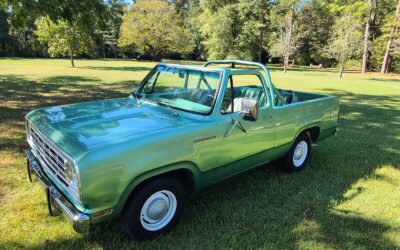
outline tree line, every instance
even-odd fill
[[[206,59],[226,59],[231,58],[283,64],[285,72],[290,64],[297,64],[324,67],[338,66],[340,78],[349,63],[359,64],[363,73],[368,71],[393,72],[400,72],[400,0],[206,0],[137,0],[130,4],[122,0],[43,0],[39,1],[21,0],[1,0],[0,5],[0,56],[45,57],[69,57],[74,67],[74,57],[122,57],[157,60],[164,58],[205,60]]]

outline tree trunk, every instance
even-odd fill
[[[288,65],[289,57],[287,54],[284,58],[284,72],[286,75]]]
[[[391,52],[388,57],[388,61],[386,69],[386,73],[390,73],[391,67],[392,67],[393,59],[393,55]]]
[[[390,53],[395,34],[397,30],[397,26],[396,24],[398,20],[398,16],[400,11],[400,0],[399,0],[397,5],[396,12],[394,20],[394,24],[391,30],[388,42],[387,43],[386,49],[382,65],[381,69],[381,73],[384,74],[388,72],[388,65]]]
[[[369,50],[370,32],[370,28],[371,24],[373,21],[374,17],[372,13],[373,10],[372,9],[373,0],[369,0],[369,12],[368,19],[366,23],[364,39],[364,45],[363,58],[362,69],[362,73],[366,73],[368,68],[368,61],[369,53],[368,55]]]
[[[340,67],[339,73],[339,77],[341,80],[344,72],[344,68],[345,68],[343,64],[341,64]]]
[[[152,54],[152,60],[157,62],[161,62],[162,57],[163,57],[161,53],[157,52],[153,53]]]
[[[291,11],[289,19],[290,26],[289,24],[288,39],[288,47],[287,49],[288,53],[287,58],[285,58],[284,66],[284,70],[285,74],[287,69],[289,58],[291,46],[292,34],[293,21],[294,15],[294,3],[292,3],[291,7]]]
[[[367,71],[368,52],[369,50],[368,46],[369,44],[370,26],[370,22],[368,21],[367,21],[365,30],[364,45],[363,57],[362,68],[362,73],[366,73]]]
[[[263,42],[263,30],[262,30],[260,35],[260,39],[259,43],[260,41],[259,48],[259,57],[258,59],[259,63],[262,63],[262,58]]]
[[[71,52],[70,57],[71,62],[71,66],[74,68],[75,67],[74,63],[74,59],[73,52]]]

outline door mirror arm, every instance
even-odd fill
[[[241,119],[248,121],[256,121],[258,118],[258,101],[254,99],[248,98],[235,98],[234,101],[233,106],[234,104],[234,110],[239,110],[236,112],[237,116],[236,119],[232,118],[231,125],[231,126],[225,135],[225,137],[228,137],[232,132],[237,125],[245,134],[246,130],[241,122]]]
[[[240,111],[240,113],[239,111],[236,119],[233,119],[232,117],[231,125],[230,129],[226,132],[225,137],[228,137],[237,125],[245,134],[246,132],[246,130],[240,120],[242,118],[247,114],[245,111]]]

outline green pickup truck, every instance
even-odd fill
[[[178,221],[182,213],[186,195],[246,170],[277,160],[284,170],[299,171],[305,167],[310,156],[311,145],[334,134],[337,126],[339,106],[338,98],[333,96],[277,89],[272,82],[268,69],[263,64],[234,60],[208,61],[203,67],[161,63],[153,68],[130,97],[43,108],[32,111],[26,117],[26,133],[30,149],[26,150],[28,174],[31,181],[34,173],[45,189],[49,213],[53,216],[64,214],[77,232],[86,232],[92,224],[116,218],[120,219],[129,236],[138,240],[148,239],[171,229]]]

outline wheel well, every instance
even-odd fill
[[[141,182],[133,189],[129,195],[128,199],[125,202],[124,208],[127,205],[132,198],[137,191],[144,185],[149,182],[159,178],[164,178],[168,177],[177,179],[183,185],[185,189],[188,194],[192,193],[194,189],[194,177],[193,172],[187,169],[177,169],[148,178]]]
[[[313,127],[307,129],[302,132],[304,132],[308,133],[312,142],[316,142],[317,138],[318,139],[320,132],[320,128],[317,126]]]

